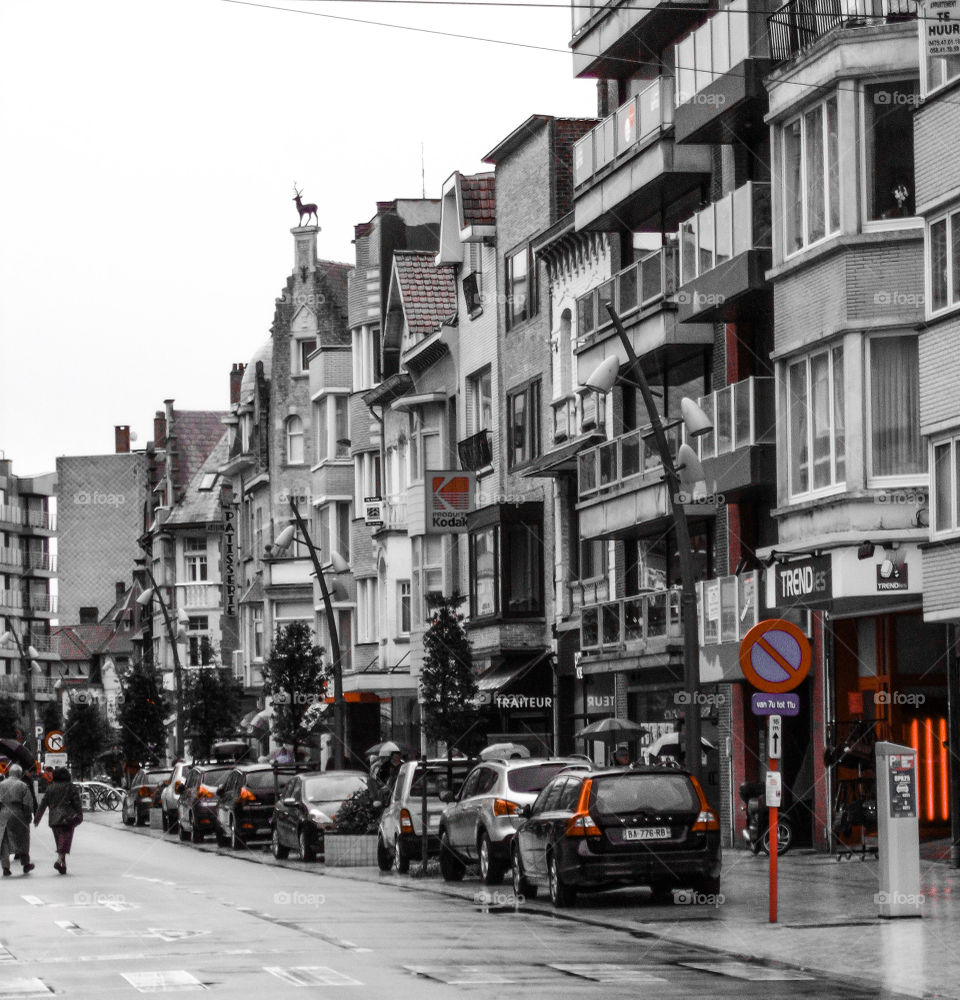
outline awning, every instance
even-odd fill
[[[523,478],[543,478],[574,474],[577,470],[577,456],[581,451],[598,443],[605,439],[599,434],[590,434],[567,443],[558,448],[554,449],[531,462],[522,473]]]
[[[543,650],[535,655],[532,659],[518,664],[503,664],[488,671],[478,679],[478,688],[479,692],[494,692],[502,690],[519,679],[547,658],[553,654],[550,650]]]

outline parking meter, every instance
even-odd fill
[[[878,828],[879,890],[875,898],[881,917],[920,917],[923,900],[920,887],[917,775],[917,752],[911,747],[880,741],[876,746],[876,765]]]

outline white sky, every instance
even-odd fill
[[[425,149],[426,195],[439,198],[442,182],[453,170],[480,171],[480,158],[532,113],[577,116],[595,115],[595,82],[573,80],[570,52],[541,52],[208,0],[168,0],[163,4],[114,0],[4,0],[0,5],[0,446],[21,476],[51,470],[57,455],[112,453],[114,424],[130,423],[141,447],[152,435],[152,415],[169,396],[182,408],[226,408],[230,363],[245,362],[268,335],[274,302],[293,263],[293,180],[319,208],[319,255],[353,263],[353,225],[374,215],[376,201],[421,195],[421,140]],[[459,7],[301,0],[286,7],[526,42],[566,50],[570,35],[569,8]]]

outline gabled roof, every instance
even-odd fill
[[[177,480],[176,484],[180,489],[184,489],[220,440],[224,432],[222,421],[227,414],[222,411],[199,411],[174,409],[173,433],[176,439],[178,461]]]
[[[496,226],[495,197],[495,176],[493,171],[479,174],[459,177],[462,200],[462,209],[461,228],[469,226]]]
[[[394,273],[399,289],[403,311],[408,331],[413,339],[419,339],[435,331],[456,312],[457,300],[453,270],[448,267],[436,267],[434,253],[415,251],[394,251]]]
[[[203,523],[220,520],[220,489],[201,490],[200,487],[208,473],[216,473],[219,467],[227,462],[229,454],[229,434],[224,432],[215,446],[191,480],[181,498],[174,507],[166,521],[165,526]]]

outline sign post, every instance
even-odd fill
[[[782,778],[778,763],[782,756],[782,715],[798,715],[800,697],[786,694],[801,684],[809,672],[812,661],[812,650],[804,632],[792,622],[779,619],[769,619],[759,623],[750,630],[741,642],[739,653],[741,669],[745,677],[764,697],[754,693],[750,702],[754,714],[768,716],[768,769],[766,777],[765,798],[768,809],[769,869],[769,923],[776,923],[778,919],[778,841],[779,810],[782,800]]]

